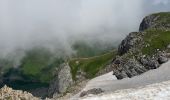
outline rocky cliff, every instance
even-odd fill
[[[141,23],[139,29],[139,31],[143,31],[149,28],[160,28],[158,29],[162,28],[165,29],[170,27],[170,22],[169,24],[170,20],[170,15],[169,17],[170,13],[170,12],[161,12],[163,13],[158,13],[150,15],[145,17]]]
[[[133,32],[128,35],[121,43],[119,46],[118,51],[119,55],[117,57],[111,65],[115,65],[114,66],[113,74],[119,79],[121,79],[127,77],[132,77],[143,73],[151,69],[155,69],[159,67],[161,65],[160,64],[164,63],[169,60],[168,59],[170,51],[169,45],[170,43],[170,14],[169,12],[165,13],[166,12],[162,13],[153,14],[144,18],[142,22],[141,23],[139,30],[141,32]]]
[[[51,82],[48,92],[49,97],[58,97],[66,92],[67,90],[73,83],[71,72],[70,66],[66,63],[62,64],[56,71],[56,75],[55,79]]]

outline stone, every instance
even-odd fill
[[[149,68],[151,69],[155,69],[159,67],[160,65],[157,60],[149,60],[148,63]]]
[[[55,78],[51,83],[48,90],[48,95],[49,97],[53,97],[53,95],[57,96],[58,95],[63,94],[73,83],[71,71],[70,66],[66,63],[65,63],[61,65],[60,66],[56,72],[56,74],[57,74]]]
[[[24,91],[18,90],[14,90],[11,88],[5,85],[5,86],[0,89],[0,100],[42,100],[39,98],[35,97],[30,93]]]
[[[118,52],[121,56],[122,55],[126,53],[138,43],[140,42],[142,38],[137,36],[137,35],[141,33],[138,32],[133,32],[129,34],[121,43],[118,48]]]
[[[159,64],[162,64],[168,61],[168,58],[164,56],[159,56],[158,59]]]
[[[86,91],[81,92],[80,97],[82,97],[92,94],[92,95],[96,95],[100,94],[104,92],[101,88],[93,88],[95,89],[91,89]]]

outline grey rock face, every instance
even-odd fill
[[[71,72],[70,72],[71,70],[69,65],[64,63],[65,64],[62,64],[56,72],[57,74],[55,78],[51,83],[48,91],[48,94],[51,98],[53,95],[58,96],[56,95],[61,94],[65,92],[66,92],[67,88],[71,86],[73,82]]]
[[[139,43],[142,39],[142,38],[137,35],[141,35],[143,33],[133,32],[131,33],[123,40],[119,46],[118,51],[119,54],[121,55],[128,52],[130,48],[131,49],[132,48]]]
[[[155,50],[156,51],[154,55],[148,55],[150,54],[142,55],[146,53],[142,51],[144,50],[142,49],[150,46],[150,44],[149,43],[145,41],[145,36],[147,36],[148,32],[144,30],[150,29],[154,29],[156,30],[157,28],[165,31],[169,30],[170,26],[169,17],[167,18],[167,14],[169,14],[170,17],[170,13],[159,13],[157,14],[155,14],[145,17],[140,25],[140,29],[139,27],[140,32],[133,32],[128,35],[121,43],[118,48],[118,52],[119,56],[112,64],[114,66],[115,66],[113,70],[113,76],[114,74],[117,78],[118,79],[122,79],[128,77],[132,77],[143,73],[151,69],[155,69],[157,68],[162,64],[168,61],[168,54],[163,52],[164,51],[159,51],[159,49]],[[170,46],[167,46],[168,51],[170,50]]]
[[[160,65],[157,60],[150,60],[148,63],[149,68],[151,69],[155,69],[159,67]]]
[[[151,15],[153,16],[148,16],[144,18],[140,25],[139,30],[139,31],[143,31],[151,27],[155,26],[154,20],[155,20],[159,17],[155,16]]]
[[[162,64],[168,61],[168,57],[167,53],[163,52],[158,52],[158,60],[159,64]]]
[[[118,79],[122,79],[128,77],[132,78],[130,77],[132,77],[140,74],[147,71],[147,69],[137,61],[134,59],[129,59],[126,63],[122,63],[118,65],[115,65],[118,67],[114,70],[113,71],[113,76],[114,74],[117,78]]]
[[[170,28],[170,23],[168,21],[170,20],[165,20],[169,18],[167,15],[169,14],[170,16],[170,12],[166,12],[166,16],[165,14],[164,16],[165,13],[157,14],[153,14],[148,16],[143,19],[140,25],[139,30],[139,31],[143,31],[150,28],[160,28],[165,29]]]
[[[158,61],[161,65],[162,64],[168,61],[168,58],[164,56],[160,56],[158,59]]]
[[[91,89],[87,91],[83,91],[80,95],[80,97],[83,97],[88,95],[91,94],[95,95],[100,94],[105,91],[101,90],[103,89],[97,88],[93,88],[95,89]]]

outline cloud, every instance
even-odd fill
[[[169,0],[154,0],[154,3],[152,4],[157,5],[161,4],[166,5],[170,3],[170,1]]]
[[[169,3],[168,0],[122,0],[0,0],[0,57],[10,54],[19,49],[21,51],[30,49],[37,46],[41,46],[49,48],[53,51],[64,51],[69,54],[72,52],[71,45],[74,41],[79,40],[84,40],[88,42],[91,41],[109,41],[113,42],[113,46],[115,41],[119,41],[126,36],[129,32],[134,31],[138,31],[139,24],[144,16],[150,13],[160,11],[165,11],[169,10],[169,6],[161,6],[161,4]],[[154,3],[157,5],[150,6]]]

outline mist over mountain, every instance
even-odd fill
[[[170,2],[167,0],[129,0],[131,1],[123,0],[62,0],[5,0],[1,0],[0,3],[0,57],[5,57],[9,55],[20,55],[24,54],[24,51],[38,46],[45,47],[52,51],[56,51],[62,53],[58,51],[63,51],[68,55],[75,52],[74,51],[71,46],[77,41],[82,40],[90,43],[95,42],[107,43],[108,42],[118,42],[127,35],[128,32],[134,31],[138,30],[138,26],[144,16],[150,13],[170,10],[169,6]]]

